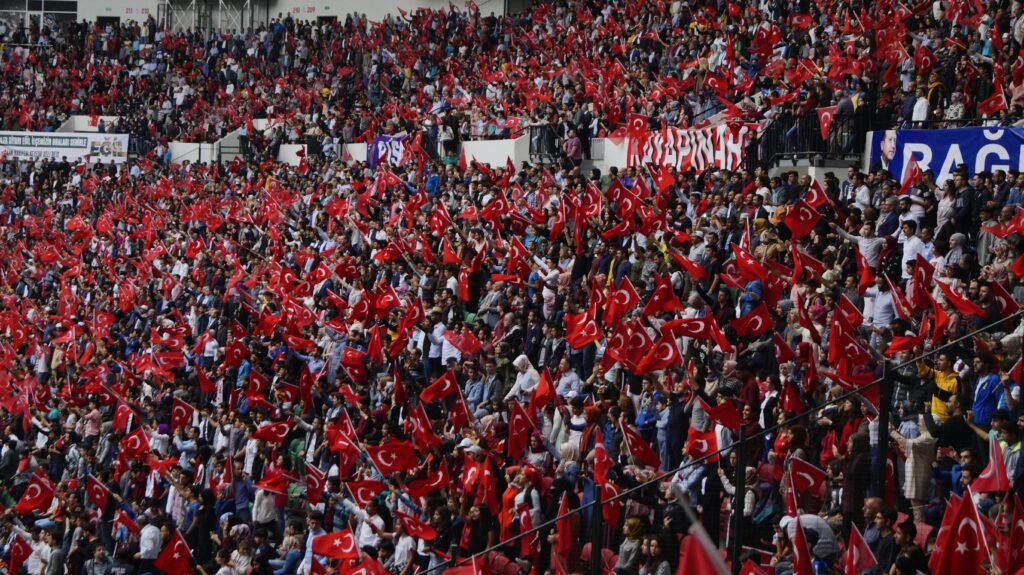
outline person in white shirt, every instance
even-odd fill
[[[854,203],[855,207],[862,211],[873,206],[871,189],[864,183],[864,175],[861,173],[857,173],[854,178]]]
[[[878,343],[882,338],[886,339],[892,323],[896,316],[892,293],[884,275],[879,273],[874,280],[876,285],[865,290],[864,297],[873,301],[872,316],[867,319],[872,332],[870,343],[871,347],[877,347]]]
[[[873,225],[869,224],[864,224],[861,228],[861,235],[857,236],[851,234],[831,221],[828,225],[839,235],[849,241],[857,243],[859,252],[863,255],[870,268],[877,268],[882,248],[885,242],[884,237],[880,238],[875,236],[875,231]]]
[[[41,575],[44,571],[52,553],[54,541],[53,535],[48,531],[38,531],[34,533],[30,533],[15,525],[11,525],[14,532],[22,537],[29,544],[33,551],[30,556],[26,559],[25,564],[26,571],[30,575]]]
[[[298,569],[298,575],[308,575],[311,571],[311,567],[314,556],[312,549],[312,543],[315,538],[327,532],[322,528],[323,514],[319,511],[312,511],[307,516],[306,522],[308,530],[307,534],[304,557]],[[323,560],[318,558],[317,561],[324,562]]]
[[[357,546],[361,549],[368,549],[376,550],[381,540],[381,535],[384,531],[385,523],[379,515],[376,501],[372,500],[367,503],[365,511],[350,499],[346,498],[343,503],[355,518],[359,520],[359,525],[355,533]]]
[[[913,265],[916,260],[918,254],[922,252],[924,244],[920,238],[916,235],[918,225],[916,221],[911,220],[907,220],[902,223],[902,231],[905,239],[903,245],[902,259],[901,263],[902,269],[902,279],[908,279],[912,276]],[[908,267],[908,263],[912,264]]]
[[[159,554],[162,547],[162,541],[159,527],[149,522],[148,516],[144,514],[140,514],[136,522],[141,526],[139,545],[139,552],[135,554],[135,558],[140,561],[139,568],[140,573],[153,572],[152,564]]]
[[[929,109],[929,102],[926,96],[924,88],[919,87],[916,92],[917,99],[914,106],[912,114],[912,122],[923,122],[928,119]]]

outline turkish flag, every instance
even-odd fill
[[[387,487],[382,481],[368,480],[361,481],[350,481],[346,482],[346,486],[355,501],[361,508],[365,508],[374,498]]]
[[[305,467],[306,475],[305,479],[306,491],[306,497],[310,504],[314,505],[318,504],[325,487],[325,482],[326,476],[320,469],[306,462]]]
[[[249,350],[241,341],[235,340],[227,345],[225,349],[225,356],[224,363],[225,367],[237,367],[241,364],[242,360],[249,357]]]
[[[836,106],[826,107],[818,108],[817,111],[822,138],[823,140],[827,140],[830,132],[836,110]]]
[[[990,282],[993,299],[997,306],[1000,316],[1004,318],[1015,313],[1020,309],[1018,305],[1000,282]]]
[[[893,337],[889,345],[884,352],[884,355],[889,356],[895,355],[896,353],[908,351],[912,350],[922,343],[929,333],[930,321],[930,317],[926,317],[915,336],[909,336],[901,335]]]
[[[900,195],[906,195],[911,188],[921,182],[924,178],[924,174],[919,165],[916,156],[912,155],[906,168],[903,179],[900,191]]]
[[[1013,509],[1009,527],[1010,532],[1005,545],[1000,564],[1003,573],[1018,573],[1019,569],[1024,568],[1024,509],[1018,496],[1014,491],[1013,500]]]
[[[811,232],[817,224],[821,218],[821,214],[803,200],[799,200],[792,208],[788,210],[783,219],[785,224],[792,234],[793,240],[798,240]]]
[[[637,370],[640,374],[644,374],[654,371],[662,370],[682,362],[682,357],[672,333],[666,332],[653,347],[651,347],[639,362]]]
[[[40,475],[35,474],[30,478],[28,486],[15,506],[14,511],[21,516],[36,511],[45,511],[50,505],[54,495],[54,488],[50,480]]]
[[[979,573],[980,566],[991,561],[988,544],[986,540],[984,524],[979,516],[969,487],[948,527],[948,543],[940,550],[941,555],[934,573],[959,573],[968,574]]]
[[[762,302],[756,308],[746,315],[734,320],[728,321],[739,336],[750,336],[757,337],[772,328],[774,322],[766,305]]]
[[[627,313],[633,309],[640,303],[641,299],[634,287],[627,277],[624,277],[617,288],[611,292],[605,310],[603,321],[606,325],[613,325]]]
[[[431,403],[442,399],[450,395],[455,392],[458,386],[454,375],[451,371],[447,371],[420,392],[420,401],[427,403]]]
[[[796,391],[795,384],[791,382],[783,383],[780,403],[783,410],[795,414],[801,414],[807,411],[807,407]]]
[[[698,524],[691,527],[688,535],[684,536],[680,544],[679,553],[679,568],[677,572],[689,575],[728,575],[732,573],[724,563],[721,556],[707,535],[702,526]]]
[[[778,333],[773,334],[774,344],[774,348],[778,363],[785,363],[790,361],[795,358],[795,354]]]
[[[1008,109],[1006,98],[1001,88],[997,86],[996,92],[988,98],[978,103],[977,108],[977,112],[979,116],[992,116],[1001,111],[1004,111]]]
[[[940,524],[935,539],[934,549],[928,560],[928,566],[932,573],[936,573],[942,561],[942,550],[946,548],[949,539],[952,523],[959,510],[962,499],[954,493],[951,493],[947,501]]]
[[[603,334],[589,308],[587,312],[580,314],[565,314],[564,321],[566,325],[566,342],[570,348],[576,350],[581,349],[594,342],[600,340]]]
[[[480,210],[480,217],[485,220],[493,222],[508,214],[511,210],[511,206],[503,191]]]
[[[463,331],[459,334],[453,330],[447,330],[444,335],[444,338],[461,352],[465,356],[472,356],[479,352],[482,348],[482,343],[467,325],[463,327]]]
[[[636,463],[657,468],[661,465],[660,458],[647,441],[628,425],[625,425],[621,427],[626,448],[628,453]]]
[[[655,274],[656,287],[650,299],[643,309],[643,315],[648,316],[659,313],[684,311],[683,306],[674,292],[669,275],[662,276]]]
[[[751,559],[747,559],[741,566],[740,570],[739,575],[767,575],[765,571],[757,564]]]
[[[877,565],[877,562],[874,556],[855,523],[852,523],[844,561],[845,573],[864,573]]]
[[[1010,488],[1010,484],[1003,455],[1003,451],[998,440],[994,437],[990,437],[989,446],[989,462],[987,466],[971,485],[971,490],[979,492],[1005,492]]]
[[[196,375],[200,390],[201,393],[213,393],[217,390],[216,386],[205,373],[202,368],[195,364]]]
[[[524,408],[519,402],[513,401],[511,405],[508,428],[508,439],[506,445],[508,457],[514,460],[518,460],[527,446],[530,433],[535,429],[535,427],[529,415]]]
[[[253,437],[257,439],[272,443],[279,444],[285,441],[291,429],[289,422],[278,422],[271,423],[261,426],[254,432]]]
[[[742,423],[742,419],[735,405],[732,401],[728,401],[712,406],[705,402],[703,398],[698,397],[698,401],[701,407],[711,420],[731,430],[738,430]]]
[[[447,463],[443,459],[436,473],[428,470],[426,478],[413,481],[407,484],[407,489],[410,495],[418,498],[435,491],[446,489],[450,481]]]
[[[608,455],[602,434],[599,427],[595,427],[594,468],[594,481],[596,485],[600,486],[605,484],[608,480],[608,473],[612,467],[612,463]]]
[[[395,516],[401,523],[406,532],[411,536],[415,538],[430,541],[436,539],[438,534],[435,529],[418,518],[398,511],[394,511]]]
[[[859,281],[858,282],[858,294],[863,295],[867,289],[875,284],[875,275],[864,255],[858,250],[856,250]]]
[[[529,403],[530,409],[539,410],[549,403],[555,400],[556,397],[548,369],[543,369],[540,374],[540,378],[538,383],[531,393],[531,397]]]
[[[669,321],[664,323],[661,328],[663,332],[668,332],[674,335],[703,340],[712,340],[721,348],[724,353],[730,353],[733,349],[712,316],[700,318],[683,318]]]
[[[688,435],[684,450],[685,453],[695,460],[711,456],[707,461],[712,462],[717,460],[717,454],[718,449],[717,436],[714,430],[700,431],[695,427],[691,426],[688,431]]]
[[[565,205],[565,201],[561,199],[558,203],[555,213],[555,217],[548,234],[549,240],[553,242],[558,241],[563,231],[564,231],[567,220]]]
[[[813,575],[812,559],[800,521],[799,516],[796,519],[795,531],[792,542],[793,544],[793,575]]]
[[[800,29],[806,29],[811,28],[813,24],[813,20],[810,14],[806,13],[795,13],[790,16],[793,27]]]
[[[441,439],[434,434],[431,428],[431,423],[424,409],[424,405],[421,401],[417,406],[410,411],[406,422],[406,430],[411,429],[411,433],[413,441],[418,447],[429,450],[429,449],[440,445]]]
[[[145,459],[150,449],[149,438],[140,426],[124,437],[121,442],[121,447],[128,459],[140,460]]]
[[[740,248],[737,244],[733,244],[732,248],[741,278],[746,281],[757,280],[763,281],[767,279],[768,273],[767,269],[760,263],[747,251]]]
[[[175,575],[184,574],[191,575],[194,571],[191,551],[179,531],[175,530],[174,534],[170,538],[152,565],[169,575]]]
[[[699,280],[707,278],[707,273],[704,268],[671,249],[666,249],[667,252],[672,259],[686,272],[695,279]]]
[[[575,538],[573,532],[573,518],[570,514],[570,511],[567,493],[563,493],[560,504],[557,516],[556,527],[557,539],[556,550],[563,560],[568,558],[573,550]]]
[[[195,409],[191,405],[174,396],[172,403],[172,408],[170,426],[172,433],[178,429],[188,427],[192,419]]]
[[[313,553],[319,555],[335,559],[358,559],[359,553],[354,536],[350,529],[342,529],[342,530],[317,536],[313,539],[311,548]]]
[[[985,317],[986,313],[981,307],[953,290],[949,285],[941,281],[935,281],[936,284],[942,292],[948,302],[962,314],[966,316],[971,315],[981,317]]]
[[[817,496],[827,477],[825,472],[819,468],[799,458],[794,457],[790,459],[790,472],[794,488],[801,493],[807,492]]]
[[[9,562],[10,569],[9,573],[16,574],[20,573],[20,568],[24,563],[33,553],[33,549],[28,541],[19,534],[15,533],[10,543]]]
[[[124,403],[119,402],[114,414],[112,425],[113,425],[113,429],[123,433],[127,431],[131,420],[135,414],[131,407]]]
[[[90,502],[98,508],[101,512],[106,509],[110,494],[110,490],[92,474],[88,474],[86,482],[86,494]]]
[[[808,189],[802,198],[807,204],[813,208],[816,208],[823,204],[827,203],[828,199],[821,185],[816,179],[812,178]]]
[[[418,465],[418,458],[416,449],[411,443],[402,441],[394,441],[378,446],[367,446],[366,450],[379,472],[385,475],[397,472],[410,470]]]

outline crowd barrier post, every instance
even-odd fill
[[[603,563],[602,559],[603,539],[602,491],[602,486],[594,482],[594,493],[593,506],[591,510],[591,543],[590,566],[589,575],[603,575]]]
[[[890,444],[889,428],[892,403],[893,381],[893,373],[890,362],[887,358],[883,363],[883,373],[880,388],[880,395],[877,434],[878,432],[878,444],[874,464],[875,486],[875,497],[885,497],[887,476],[886,470]]]
[[[736,452],[737,460],[733,476],[734,494],[732,513],[733,532],[730,556],[733,575],[739,575],[741,564],[740,556],[742,551],[744,523],[746,479],[746,447],[745,426],[741,423],[739,427],[737,442],[733,445]]]

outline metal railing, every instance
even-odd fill
[[[581,521],[580,525],[589,525],[582,531],[590,534],[591,558],[589,575],[604,575],[600,550],[604,543],[604,530],[602,524],[602,506],[629,498],[638,492],[656,485],[689,467],[708,464],[734,449],[739,456],[751,442],[760,441],[784,427],[797,423],[829,405],[838,406],[849,399],[857,399],[863,392],[876,386],[880,388],[879,429],[886,431],[892,411],[892,402],[895,374],[907,366],[915,366],[918,361],[957,347],[983,333],[997,332],[1009,324],[1008,332],[1015,328],[1014,322],[1024,318],[1024,308],[1016,312],[923,353],[894,365],[891,360],[879,358],[884,374],[870,383],[847,391],[805,412],[749,435],[741,433],[740,440],[706,455],[659,474],[606,500],[602,500],[601,491],[595,487],[593,501],[552,518],[468,557],[446,560],[424,571],[423,575],[440,575],[445,569],[471,564],[481,558],[485,559],[528,536],[550,532],[561,521],[576,515],[590,514],[591,522]],[[884,471],[892,440],[885,431],[879,434],[880,441],[886,442],[886,448],[876,450],[871,481],[875,493],[885,493],[887,477]],[[732,527],[735,531],[727,546],[728,555],[732,560],[733,574],[740,572],[740,559],[745,551],[751,551],[751,547],[745,545],[739,531],[746,528],[741,514],[734,513]],[[742,501],[746,466],[740,456],[733,479],[736,490],[733,501]],[[704,510],[713,513],[718,510]],[[1024,385],[1023,379],[1018,385]]]
[[[555,125],[549,124],[541,124],[528,126],[529,142],[529,151],[531,163],[538,163],[545,164],[556,163],[561,156],[561,151],[559,148],[559,136]]]
[[[783,116],[770,120],[759,133],[755,139],[756,145],[752,147],[754,165],[777,165],[780,161],[813,158],[837,160],[850,160],[859,159],[863,152],[866,134],[874,128],[874,117],[866,112],[858,112],[852,115],[838,115],[834,117],[827,137],[822,138],[822,130],[817,111],[797,116]]]

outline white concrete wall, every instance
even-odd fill
[[[151,14],[154,18],[158,17],[158,6],[161,0],[78,0],[78,20],[85,19],[93,21],[98,17],[116,17],[121,18],[122,23],[129,20],[144,22]]]
[[[300,162],[300,158],[298,154],[299,150],[305,150],[306,146],[297,144],[282,144],[279,149],[277,159],[279,162],[283,162],[296,167]]]
[[[76,115],[70,117],[59,127],[57,131],[62,132],[98,132],[98,126],[91,126],[89,116],[85,115]],[[110,128],[118,121],[118,116],[100,116],[99,119],[104,121],[108,128],[107,132],[110,132]]]
[[[351,161],[362,162],[366,162],[368,158],[368,145],[364,143],[355,143],[351,144],[344,144],[343,149],[347,151],[349,156],[351,156]]]
[[[218,141],[220,149],[225,151],[221,158],[222,162],[229,162],[241,155],[239,134],[238,136],[238,130],[233,130]],[[229,152],[226,150],[232,150]],[[238,150],[237,152],[233,150]]]
[[[627,164],[627,143],[624,139],[618,144],[606,138],[594,138],[592,141],[592,167],[599,169],[603,173],[607,173],[610,167],[624,168]]]
[[[382,2],[367,2],[363,0],[330,0],[326,1],[304,0],[271,0],[269,12],[271,19],[291,14],[294,19],[305,20],[315,20],[320,17],[333,16],[342,21],[349,13],[365,14],[370,21],[379,21],[390,15],[399,16],[399,8],[411,13],[421,7],[433,9],[449,9],[449,0],[393,0]],[[492,12],[498,15],[504,14],[505,0],[475,0],[482,15],[488,15]],[[464,0],[453,0],[453,4],[460,10],[465,10]]]
[[[296,20],[315,20],[320,17],[335,17],[342,21],[350,12],[364,14],[372,21],[382,20],[389,15],[399,16],[399,8],[411,13],[421,7],[433,9],[449,9],[448,0],[390,0],[383,2],[367,2],[363,0],[270,0],[269,7],[257,6],[255,16],[257,22],[263,21],[269,12],[270,19],[289,14]],[[131,20],[143,22],[151,15],[157,19],[159,15],[158,7],[163,0],[78,0],[78,19],[94,20],[98,17],[118,17],[123,22]],[[476,0],[482,15],[493,14],[504,15],[506,0]],[[213,25],[218,24],[217,3],[211,2]],[[453,4],[460,10],[465,10],[464,0],[453,0]]]
[[[218,144],[200,144],[184,142],[170,142],[171,162],[180,164],[187,160],[193,163],[200,162],[206,163],[216,160],[219,147]]]
[[[467,141],[462,143],[462,148],[467,162],[471,162],[474,158],[478,161],[494,168],[505,166],[509,157],[517,167],[523,161],[529,161],[529,137],[524,135],[514,140],[495,140]]]

